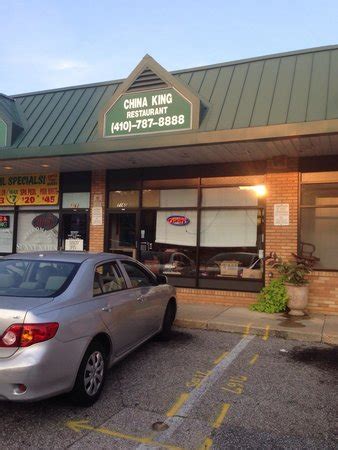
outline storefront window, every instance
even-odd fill
[[[73,193],[63,193],[62,198],[62,208],[67,209],[88,209],[90,204],[90,192],[77,192]]]
[[[14,222],[14,212],[8,211],[0,211],[0,254],[5,253],[12,253],[13,249]]]
[[[198,193],[197,189],[171,189],[153,190],[147,189],[149,190],[143,190],[143,207],[157,207],[161,208],[176,207],[196,207],[198,199]]]
[[[262,237],[260,213],[258,210],[228,210],[204,210],[201,214],[200,245],[200,267],[199,269],[200,277],[209,277],[221,279],[225,279],[229,277],[237,278],[262,279],[262,266],[260,258],[264,255],[259,251],[262,247]]]
[[[143,211],[141,217],[141,261],[151,269],[155,273],[177,278],[186,277],[195,277],[196,273],[196,253],[197,231],[197,210],[166,210],[150,211]]]
[[[128,211],[126,204],[122,211],[109,211],[108,224],[107,248],[112,252],[123,253],[137,258],[156,274],[164,274],[170,278],[170,283],[176,286],[239,290],[258,292],[263,285],[264,231],[264,205],[265,185],[249,185],[224,187],[218,183],[213,186],[197,189],[201,179],[174,180],[152,180],[142,181],[141,201],[139,206],[134,206],[135,211]],[[111,191],[109,205],[116,208],[124,194],[138,200],[137,189],[133,191]]]
[[[241,187],[202,188],[202,206],[200,227],[199,274],[201,287],[229,287],[229,280],[262,280],[263,237],[262,210],[257,208],[260,203],[260,190],[263,191],[264,186],[259,189],[255,186],[245,186]]]
[[[219,207],[224,206],[229,207],[234,206],[238,207],[243,206],[257,206],[258,202],[258,198],[256,193],[254,190],[242,189],[238,187],[222,187],[220,188],[206,188],[202,189],[202,207],[212,207],[217,206]]]
[[[109,208],[116,208],[120,209],[135,208],[139,206],[139,191],[135,190],[127,191],[114,190],[109,193]]]
[[[31,212],[20,211],[18,217],[17,244],[16,250],[18,253],[36,251],[50,251],[57,250],[58,246],[59,213],[57,212],[40,211]]]
[[[334,270],[338,270],[338,255],[337,251],[338,245],[338,183],[333,183],[329,184],[302,185],[301,207],[301,224],[300,245],[299,252],[306,256],[312,256],[320,259],[315,264],[315,268],[319,269]]]

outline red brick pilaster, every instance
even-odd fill
[[[90,226],[89,247],[89,251],[94,252],[100,252],[104,251],[104,232],[105,210],[105,197],[106,177],[106,173],[104,170],[92,171],[91,193],[90,212]],[[100,206],[102,209],[102,225],[93,225],[93,208],[99,208]]]
[[[297,160],[292,159],[288,160],[284,159],[284,167],[279,168],[274,161],[268,161],[268,169],[266,177],[267,198],[266,199],[266,232],[265,236],[266,242],[266,256],[271,252],[275,252],[285,260],[293,260],[291,253],[297,253],[298,227],[298,220],[299,174],[297,164]],[[289,225],[284,226],[278,225],[274,225],[274,204],[289,204]],[[266,278],[270,270],[266,266]]]

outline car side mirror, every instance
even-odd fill
[[[168,284],[168,280],[167,276],[159,274],[157,276],[156,274],[156,279],[159,285],[160,284]]]

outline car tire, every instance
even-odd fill
[[[91,406],[97,401],[101,394],[105,382],[107,367],[107,355],[104,346],[98,341],[93,341],[89,346],[81,362],[73,389],[70,395],[72,403],[78,406]]]
[[[174,302],[170,301],[167,306],[164,316],[162,324],[162,328],[158,336],[160,340],[166,341],[169,340],[172,334],[172,326],[174,322],[176,314],[176,306]]]

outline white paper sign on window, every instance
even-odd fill
[[[244,211],[238,210],[211,210],[209,211],[202,211],[201,220],[200,245],[203,247],[255,247],[257,244],[257,210],[251,210]]]
[[[157,211],[156,232],[156,242],[166,244],[190,246],[196,246],[197,236],[197,211],[185,211],[183,214],[182,211]],[[187,224],[182,226],[174,225],[167,219],[174,216],[179,217],[185,217],[190,220]]]
[[[160,207],[193,207],[197,206],[197,199],[198,193],[197,189],[173,189],[169,190],[160,190]]]
[[[52,251],[57,250],[58,244],[58,224],[59,220],[58,213],[44,212],[41,211],[32,213],[28,212],[20,212],[18,219],[17,244],[17,252],[46,251]]]
[[[77,239],[79,238],[74,239],[70,238],[72,239],[66,239],[65,242],[65,250],[68,251],[83,251],[84,247],[84,243],[83,239]]]
[[[288,226],[289,224],[289,204],[275,204],[274,207],[274,225],[277,226]]]
[[[91,210],[91,222],[93,226],[99,226],[103,224],[102,217],[103,210],[102,207],[93,207]]]

